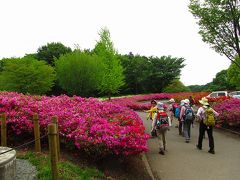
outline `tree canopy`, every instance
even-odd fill
[[[176,79],[172,81],[171,82],[168,86],[163,89],[163,92],[171,93],[184,92],[190,92],[190,89],[183,84],[179,79]]]
[[[232,63],[228,69],[227,71],[227,75],[229,83],[234,86],[239,90],[240,90],[240,68],[237,67],[236,64]],[[240,65],[240,58],[236,58],[236,60]]]
[[[239,67],[240,67],[239,63],[235,61],[235,57],[240,55],[239,39],[240,35],[240,0],[190,0],[189,8],[192,13],[198,20],[198,24],[200,28],[199,34],[202,36],[203,41],[211,45],[211,46],[217,53],[223,54],[233,62]]]
[[[111,42],[110,34],[109,30],[106,28],[104,28],[100,31],[99,36],[100,34],[100,39],[96,44],[94,49],[93,52],[100,57],[101,57],[104,67],[104,74],[103,74],[99,90],[104,94],[107,94],[109,98],[114,94],[118,92],[120,88],[120,87],[124,85],[124,80],[123,69],[120,63],[120,61],[117,55],[117,51],[114,48],[112,40]]]
[[[55,78],[55,74],[54,69],[43,61],[39,61],[29,56],[30,57],[19,58],[15,58],[5,59],[4,61],[4,65],[0,74],[0,88],[1,90],[21,92],[22,93],[27,93],[41,95],[46,93],[51,90],[52,85],[53,86]]]
[[[120,59],[121,59],[121,63],[124,69],[125,80],[126,84],[123,88],[122,92],[128,94],[150,93],[155,92],[161,92],[163,88],[167,86],[171,81],[180,76],[181,69],[185,66],[183,65],[184,59],[182,58],[177,58],[169,56],[155,57],[148,57],[137,55],[133,55],[131,52],[127,55],[119,55]]]
[[[78,50],[68,54],[62,55],[55,63],[57,75],[57,78],[61,87],[70,95],[92,96],[95,91],[96,93],[100,85],[101,79],[103,75],[103,68],[102,63],[98,56],[94,55],[90,55],[86,53],[81,52]]]
[[[54,64],[54,58],[58,58],[57,59],[62,55],[72,52],[71,48],[65,46],[61,43],[57,42],[58,43],[53,42],[51,43],[47,43],[47,45],[42,46],[37,50],[36,57],[39,60],[43,60],[47,62],[49,64],[53,66]]]

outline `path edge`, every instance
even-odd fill
[[[150,166],[145,153],[142,154],[142,159],[144,163],[148,173],[152,179],[152,180],[156,180],[156,179],[153,174],[152,170]]]

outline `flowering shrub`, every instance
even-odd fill
[[[226,100],[221,103],[215,105],[214,108],[220,114],[218,118],[220,122],[220,124],[225,123],[229,124],[230,125],[239,125],[240,123],[240,99],[235,99],[234,98]]]
[[[53,115],[58,117],[60,136],[68,141],[65,142],[73,142],[77,148],[102,155],[109,154],[113,154],[120,155],[118,154],[128,155],[135,154],[147,151],[147,141],[150,136],[144,133],[145,129],[141,120],[137,114],[134,111],[122,106],[108,102],[102,102],[93,98],[69,97],[64,95],[56,97],[38,96],[31,96],[15,93],[0,93],[0,113],[6,112],[8,118],[7,121],[9,135],[29,133],[33,133],[33,126],[31,120],[34,113],[38,113],[41,130],[42,133],[47,133],[47,126],[50,122]]]
[[[180,102],[181,100],[189,98],[189,96],[191,96],[196,100],[194,101],[198,104],[200,99],[208,95],[208,93],[204,92],[201,92],[197,93],[162,93],[154,94],[142,95],[138,95],[130,97],[126,97],[113,99],[110,101],[113,102],[115,104],[119,104],[126,107],[130,108],[134,110],[145,110],[150,108],[150,101],[154,99],[157,100],[162,100],[167,99],[174,98],[176,102]],[[146,102],[147,101],[149,102]]]

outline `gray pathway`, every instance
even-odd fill
[[[167,180],[240,180],[240,137],[217,130],[214,131],[215,148],[216,154],[214,155],[208,153],[208,140],[207,138],[203,140],[203,150],[197,150],[195,145],[196,145],[198,134],[198,128],[197,124],[192,130],[192,136],[190,144],[185,143],[184,138],[178,135],[178,129],[173,126],[171,128],[167,133],[167,150],[164,156],[158,154],[158,143],[156,138],[148,140],[149,152],[146,153],[147,158],[152,171],[156,179]],[[151,121],[146,121],[146,113],[138,112],[139,115],[142,119],[146,128],[146,132],[150,133]],[[174,125],[177,123],[175,120]]]

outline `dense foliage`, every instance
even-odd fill
[[[100,34],[100,39],[95,46],[93,52],[101,58],[103,63],[103,67],[104,71],[102,75],[100,84],[99,88],[100,92],[106,94],[110,98],[112,94],[114,94],[118,93],[120,87],[124,85],[124,80],[123,69],[120,63],[119,59],[117,55],[117,51],[114,48],[113,43],[110,38],[110,34],[109,29],[105,28],[100,31],[99,36]]]
[[[171,82],[168,86],[163,89],[163,92],[171,93],[182,92],[190,92],[190,88],[186,87],[180,80],[176,79],[172,81]]]
[[[51,43],[47,43],[47,45],[42,46],[38,48],[36,55],[35,55],[38,60],[43,60],[47,62],[50,65],[54,66],[54,61],[55,57],[57,59],[62,55],[72,52],[71,48],[64,46],[62,43],[58,42],[57,43],[53,42]]]
[[[102,102],[93,98],[88,99],[75,96],[71,98],[67,96],[50,97],[44,96],[27,96],[22,94],[12,93],[0,93],[0,113],[6,112],[8,118],[7,123],[8,131],[8,137],[20,136],[26,134],[33,134],[33,124],[31,120],[34,113],[38,113],[40,124],[42,134],[46,134],[47,126],[51,121],[51,116],[57,116],[59,121],[59,130],[62,141],[65,138],[65,143],[69,144],[73,143],[76,147],[93,155],[101,157],[109,154],[122,155],[127,155],[136,154],[147,151],[147,140],[149,136],[145,132],[142,120],[134,111],[122,106],[108,102]]]
[[[14,91],[23,93],[38,94],[44,94],[51,90],[52,85],[53,86],[55,78],[55,73],[53,68],[45,63],[44,61],[39,61],[29,56],[30,57],[19,58],[5,59],[4,61],[4,65],[1,72],[0,73],[0,90],[10,91]]]
[[[240,90],[240,69],[236,64],[232,63],[229,68],[228,67],[227,74],[228,80],[231,85],[236,87],[236,88]],[[240,58],[236,58],[236,60],[240,65]]]
[[[134,55],[131,53],[127,55],[119,55],[120,59],[121,59],[121,63],[124,69],[125,81],[126,83],[124,87],[122,88],[121,93],[128,94],[132,94],[153,93],[162,92],[163,88],[167,86],[171,81],[180,76],[181,69],[185,66],[183,65],[184,59],[182,58],[174,58],[170,56],[154,57],[147,57],[138,55]]]
[[[194,16],[198,19],[198,22],[200,29],[199,33],[202,37],[203,41],[211,45],[211,46],[217,53],[223,54],[227,57],[240,68],[240,64],[236,61],[235,62],[235,57],[240,55],[239,39],[240,35],[240,1],[238,0],[191,0],[189,6],[190,10]]]
[[[57,78],[61,87],[70,95],[79,95],[84,97],[93,96],[97,91],[100,85],[102,76],[103,76],[103,67],[101,59],[98,56],[94,55],[90,55],[86,53],[81,52],[77,50],[73,52],[65,55],[63,55],[55,62],[56,66]]]

